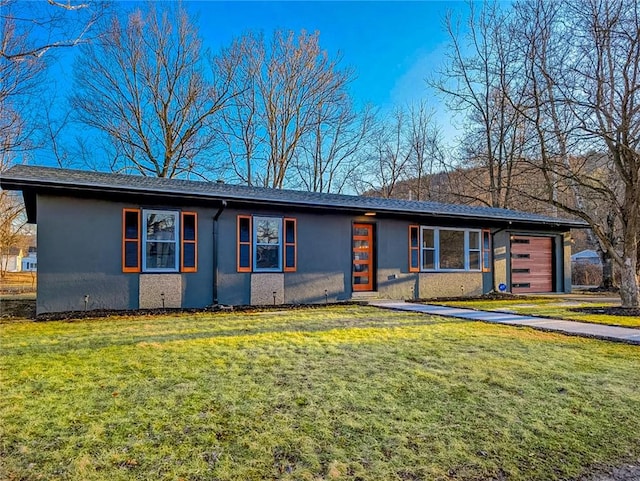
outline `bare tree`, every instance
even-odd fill
[[[313,133],[319,125],[327,121],[322,116],[333,115],[334,109],[341,105],[346,96],[346,88],[351,79],[351,70],[339,68],[340,56],[332,57],[319,46],[319,33],[309,34],[303,31],[299,33],[277,30],[268,43],[262,35],[249,33],[234,42],[224,53],[226,58],[243,60],[234,79],[234,88],[239,94],[232,106],[225,114],[224,128],[227,147],[236,176],[249,185],[261,185],[278,188],[282,187],[298,153],[304,137]]]
[[[408,107],[408,124],[407,139],[410,156],[407,168],[407,176],[411,179],[410,192],[410,198],[416,200],[428,200],[434,197],[432,190],[432,177],[443,168],[445,160],[444,150],[442,144],[441,134],[434,120],[434,112],[430,110],[425,100]]]
[[[401,108],[396,108],[390,116],[378,119],[371,132],[368,143],[360,155],[360,163],[358,171],[352,180],[353,187],[360,194],[379,196],[385,198],[399,197],[399,193],[396,189],[400,182],[407,179],[407,173],[412,151],[409,137],[407,133],[408,117],[406,111]]]
[[[96,42],[82,46],[76,69],[77,94],[73,95],[71,101],[80,121],[109,139],[112,146],[111,169],[118,171],[134,171],[146,176],[171,177],[187,173],[202,174],[205,161],[204,154],[216,138],[216,131],[212,127],[215,116],[224,106],[231,96],[230,83],[234,74],[232,66],[214,59],[210,61],[211,73],[205,74],[204,56],[197,30],[184,9],[178,4],[166,4],[161,12],[151,3],[146,11],[135,9],[122,21],[118,15],[111,16],[104,35]]]
[[[455,167],[459,177],[476,170],[468,167],[483,167],[488,175],[479,177],[475,173],[466,181],[479,184],[476,189],[460,193],[462,198],[494,207],[510,207],[513,193],[514,166],[521,158],[527,139],[522,114],[512,103],[518,104],[524,93],[518,64],[514,62],[516,52],[509,34],[510,19],[497,2],[484,3],[479,12],[474,3],[469,2],[470,14],[467,25],[469,31],[464,38],[460,38],[459,29],[450,15],[445,22],[450,44],[449,58],[443,70],[438,77],[429,81],[430,85],[443,94],[449,108],[464,118],[465,136],[463,140],[462,159]]]
[[[640,303],[638,272],[638,245],[640,241],[640,108],[640,16],[637,2],[625,0],[594,0],[558,5],[563,9],[553,8],[540,0],[517,4],[525,34],[521,38],[525,45],[529,99],[526,115],[536,132],[537,147],[534,157],[547,185],[545,201],[588,222],[599,241],[601,247],[620,269],[622,281],[619,289],[624,307],[637,307]],[[559,196],[564,191],[572,195]]]
[[[305,190],[316,192],[330,192],[341,193],[358,168],[357,154],[367,140],[370,128],[373,122],[373,114],[370,108],[366,108],[363,112],[355,112],[346,98],[343,103],[330,105],[319,105],[316,124],[314,129],[301,139],[300,148],[295,152],[294,164],[300,184]]]

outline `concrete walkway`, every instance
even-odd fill
[[[376,307],[397,310],[407,311],[493,323],[529,327],[534,329],[557,332],[565,334],[593,338],[623,342],[640,345],[640,329],[636,329],[598,324],[537,317],[501,312],[493,312],[426,304],[410,303],[399,301],[388,301],[376,300],[368,303]]]

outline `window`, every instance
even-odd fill
[[[482,243],[482,268],[483,272],[489,272],[491,269],[491,232],[488,230],[483,230],[482,233],[483,238]]]
[[[181,261],[181,268],[182,272],[197,272],[197,214],[192,212],[183,212],[181,217],[182,219],[182,238]]]
[[[419,259],[420,255],[419,236],[419,225],[409,225],[409,272],[418,272],[420,269],[420,264]]]
[[[254,229],[254,271],[275,272],[281,271],[282,267],[282,257],[281,253],[282,235],[282,219],[270,217],[254,217],[253,221]]]
[[[158,210],[123,209],[122,256],[122,272],[197,272],[197,214],[193,212],[185,212]]]
[[[283,218],[275,217],[238,215],[237,220],[237,272],[295,272],[297,268],[297,222],[295,218]]]
[[[172,211],[148,210],[143,210],[143,217],[144,226],[143,235],[143,271],[148,272],[178,272],[178,239],[179,227],[178,212]]]
[[[296,271],[297,265],[297,232],[296,219],[290,218],[284,218],[285,232],[285,254],[284,259],[285,263],[284,268],[284,272],[292,272]]]
[[[122,255],[122,268],[123,272],[140,272],[140,232],[139,228],[140,222],[140,211],[137,209],[123,209],[123,232]]]
[[[476,271],[481,270],[481,231],[477,230],[422,227],[421,232],[421,246],[420,250],[421,260],[421,271],[449,271],[453,270]]]

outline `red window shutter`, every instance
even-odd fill
[[[295,272],[297,269],[297,220],[294,218],[284,218],[284,272]]]
[[[409,272],[420,272],[420,260],[419,231],[419,225],[409,225]]]
[[[197,213],[193,212],[182,212],[181,217],[181,272],[197,272]]]
[[[237,217],[237,272],[252,272],[252,220],[251,216],[239,215]]]
[[[124,208],[122,215],[122,271],[126,273],[135,273],[140,272],[141,261],[140,248],[141,240],[140,209],[130,209]]]

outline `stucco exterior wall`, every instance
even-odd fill
[[[457,297],[478,296],[482,294],[483,288],[481,272],[438,272],[436,273],[421,273],[419,276],[419,289],[421,298],[446,297]]]
[[[212,303],[213,272],[210,266],[212,262],[212,240],[210,235],[212,223],[212,209],[195,209],[198,214],[199,245],[198,252],[200,269],[195,273],[150,274],[122,273],[122,208],[139,208],[139,204],[97,200],[40,195],[37,199],[38,205],[38,260],[37,313],[85,310],[85,296],[89,296],[86,309],[111,309],[120,310],[161,307],[160,291],[165,292],[165,307],[206,307]],[[140,291],[141,281],[140,276],[151,276],[141,282],[145,289]],[[152,206],[162,209],[175,209],[175,206]],[[171,283],[167,277],[154,276],[174,276]]]

